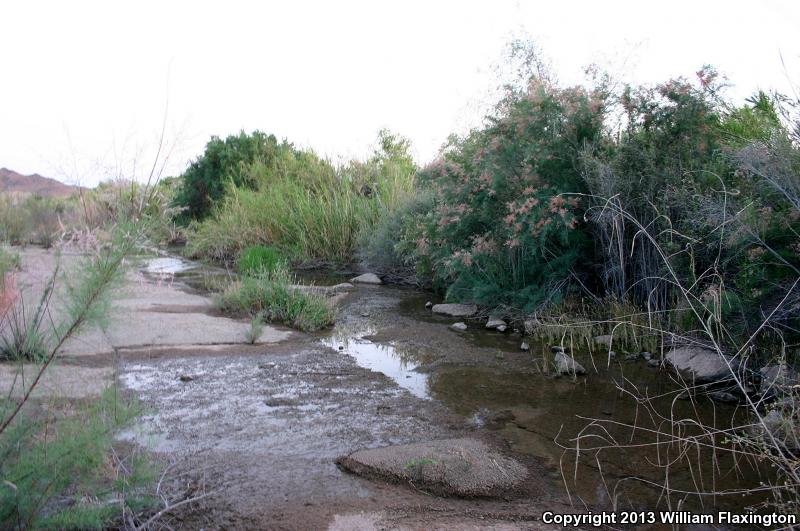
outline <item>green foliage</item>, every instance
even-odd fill
[[[243,131],[237,136],[232,135],[223,140],[214,136],[206,145],[204,154],[191,164],[181,177],[181,185],[174,200],[176,206],[186,208],[184,216],[191,219],[202,220],[210,214],[215,203],[224,196],[227,185],[252,189],[256,186],[248,167],[257,161],[273,171],[280,167],[283,158],[294,153],[293,147],[285,142],[279,144],[275,136],[256,131],[248,135]]]
[[[774,134],[783,128],[778,113],[778,109],[785,99],[776,94],[770,95],[760,91],[747,99],[745,105],[731,109],[724,117],[720,125],[722,133],[731,145],[745,145],[750,142],[757,141],[768,142]]]
[[[7,309],[0,318],[4,334],[0,334],[0,359],[16,361],[21,360],[40,362],[44,361],[48,355],[48,349],[52,340],[47,320],[50,300],[54,286],[55,278],[51,278],[46,285],[35,309],[27,307],[24,297],[20,296],[19,300],[13,302],[11,308]]]
[[[0,291],[3,288],[5,279],[7,274],[12,272],[20,267],[20,260],[19,255],[1,244],[0,246]]]
[[[122,508],[118,502],[110,506],[102,501],[119,494],[125,506],[142,500],[131,494],[134,488],[153,479],[152,471],[141,459],[130,462],[127,474],[123,469],[116,481],[107,475],[107,459],[113,443],[113,433],[139,414],[140,410],[137,404],[121,401],[115,389],[109,388],[95,404],[82,407],[61,417],[42,416],[31,412],[20,417],[14,425],[0,435],[0,473],[3,483],[0,489],[0,524],[5,528],[104,528],[120,515]],[[46,504],[55,497],[63,497],[71,502],[65,506],[61,502],[55,511],[44,511]],[[99,501],[86,503],[85,498]]]
[[[385,211],[395,208],[413,189],[413,169],[406,154],[398,155],[397,139],[385,144],[390,153],[381,152],[366,163],[355,162],[338,169],[311,152],[286,152],[278,164],[254,163],[246,169],[249,181],[254,183],[254,189],[231,185],[221,203],[207,220],[193,225],[188,244],[188,251],[191,255],[223,260],[236,256],[240,250],[253,245],[275,246],[286,256],[294,260],[339,263],[351,261],[363,232],[374,224]]]
[[[359,246],[359,257],[370,270],[381,273],[382,277],[391,279],[396,282],[407,283],[424,283],[428,275],[416,275],[417,271],[427,270],[416,252],[416,247],[413,243],[419,240],[421,229],[417,221],[434,208],[434,195],[426,192],[421,192],[407,196],[406,200],[394,209],[386,209],[371,228],[363,233]]]
[[[51,247],[58,235],[61,228],[60,219],[66,211],[76,204],[76,200],[72,198],[66,199],[57,199],[32,196],[16,199],[5,196],[0,196],[0,242],[4,242],[17,245],[24,245],[33,243],[41,245],[46,248]]]
[[[264,316],[259,313],[252,318],[248,329],[246,333],[246,338],[247,343],[251,344],[255,344],[258,340],[263,332]]]
[[[736,330],[732,335],[748,336],[783,295],[800,270],[796,249],[800,249],[797,195],[799,168],[797,151],[779,117],[782,97],[758,93],[739,108],[722,101],[716,71],[704,66],[695,84],[679,78],[653,88],[624,89],[619,103],[628,123],[617,141],[584,158],[584,178],[593,197],[588,217],[595,245],[592,261],[599,265],[601,292],[658,311],[669,311],[683,298],[675,288],[675,281],[693,287],[703,319],[724,320]],[[672,326],[679,329],[695,326],[697,317],[685,311],[672,312]],[[670,256],[666,261],[660,254],[659,247]],[[644,227],[653,239],[642,237]],[[667,266],[679,276],[673,280]]]
[[[474,131],[464,139],[453,138],[441,158],[418,174],[419,183],[434,194],[434,209],[416,214],[416,222],[422,230],[404,232],[395,249],[409,249],[409,238],[413,236],[419,275],[447,292],[448,299],[476,302],[488,306],[506,306],[523,311],[532,311],[539,306],[560,297],[567,278],[573,274],[578,260],[586,246],[586,238],[579,228],[581,200],[568,194],[584,190],[579,172],[581,151],[597,144],[601,139],[604,102],[602,92],[590,93],[579,88],[561,89],[543,81],[532,82],[527,92],[511,95],[503,101],[485,129]]]
[[[240,280],[232,283],[218,296],[216,302],[219,309],[224,312],[241,314],[245,313],[264,321],[283,323],[303,331],[314,331],[331,325],[334,321],[334,310],[328,301],[322,296],[304,290],[296,285],[296,278],[284,267],[277,267],[273,272],[263,271],[254,276],[245,276]]]
[[[268,246],[258,245],[249,247],[243,250],[238,259],[238,268],[240,273],[249,275],[253,275],[263,271],[268,272],[274,271],[277,267],[286,265],[286,261],[276,247]]]

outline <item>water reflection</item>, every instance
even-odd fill
[[[365,338],[369,332],[359,336],[349,337],[344,334],[339,334],[323,339],[322,343],[329,347],[338,350],[341,346],[343,351],[354,358],[359,366],[384,374],[409,391],[414,395],[421,398],[429,398],[428,385],[428,375],[414,371],[420,364],[413,361],[412,357],[398,351],[395,346],[375,343]]]

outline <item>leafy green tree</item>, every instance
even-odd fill
[[[231,183],[239,187],[254,189],[257,184],[247,170],[253,162],[261,162],[269,166],[273,166],[283,153],[293,151],[292,146],[286,142],[279,143],[274,135],[268,135],[259,131],[248,134],[243,131],[236,136],[232,135],[223,140],[215,136],[207,143],[203,155],[193,162],[181,177],[182,182],[174,201],[175,206],[185,207],[184,219],[202,220],[207,217],[215,203],[224,196],[227,184]]]

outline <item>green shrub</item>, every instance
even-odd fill
[[[140,487],[154,478],[152,472],[142,460],[131,460],[116,479],[108,474],[109,453],[112,447],[114,432],[140,413],[140,408],[134,403],[127,403],[119,399],[116,389],[108,388],[94,405],[78,407],[63,418],[42,417],[29,413],[19,417],[16,423],[0,435],[0,462],[3,484],[0,490],[0,523],[3,528],[107,528],[115,518],[120,518],[123,507],[130,511],[130,504],[140,501],[133,489]],[[108,505],[103,498],[120,494],[122,502]],[[56,497],[60,498],[58,504],[45,510],[48,502]]]
[[[279,266],[273,271],[263,271],[254,276],[245,276],[241,280],[231,283],[216,299],[217,307],[224,312],[238,314],[246,314],[271,322],[283,323],[303,331],[314,331],[332,325],[334,321],[334,311],[331,305],[323,296],[304,291],[296,285],[296,279],[285,267]]]
[[[470,301],[489,306],[504,306],[527,312],[560,298],[570,278],[580,266],[579,259],[585,252],[587,240],[581,226],[581,199],[568,194],[584,191],[579,171],[582,152],[599,143],[602,136],[604,94],[576,88],[562,89],[544,81],[533,80],[527,92],[511,95],[499,105],[487,128],[474,131],[465,138],[453,138],[440,158],[417,175],[420,186],[434,194],[432,209],[414,214],[416,227],[401,233],[402,240],[393,247],[407,252],[413,247],[418,274],[446,293],[448,300]]]
[[[260,246],[252,246],[244,249],[240,255],[238,262],[238,268],[240,273],[248,275],[252,275],[263,272],[273,272],[278,267],[284,265],[286,261],[275,247],[258,245]]]
[[[181,185],[174,200],[175,206],[186,208],[183,218],[201,220],[211,213],[215,203],[223,197],[226,187],[230,184],[247,188],[254,188],[255,184],[246,168],[254,162],[260,162],[271,168],[279,166],[281,157],[294,152],[293,148],[286,142],[278,143],[275,136],[256,131],[248,135],[243,131],[237,136],[231,135],[224,140],[213,136],[206,146],[204,154],[191,164],[181,177]]]
[[[407,243],[416,241],[419,230],[418,225],[419,219],[434,208],[434,194],[424,191],[408,196],[404,202],[394,209],[385,209],[371,228],[364,233],[359,245],[359,258],[370,270],[380,273],[382,277],[390,279],[394,282],[424,284],[429,275],[417,276],[417,269],[422,270],[423,266],[415,252],[415,246]]]
[[[7,274],[19,268],[20,266],[20,259],[18,254],[0,244],[0,291],[3,287],[5,278]]]
[[[253,163],[246,170],[249,181],[254,182],[254,189],[244,186],[229,185],[225,196],[209,218],[192,226],[187,251],[192,255],[227,261],[243,249],[255,245],[275,246],[293,260],[333,263],[352,262],[363,233],[371,227],[385,211],[395,209],[414,188],[413,165],[404,153],[407,144],[389,135],[378,152],[366,163],[355,162],[338,169],[312,152],[296,151],[285,153],[277,164]]]

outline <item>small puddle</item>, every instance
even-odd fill
[[[343,347],[342,351],[353,357],[358,365],[376,372],[380,372],[392,379],[400,386],[406,389],[416,396],[422,398],[430,398],[428,382],[428,375],[414,371],[420,365],[413,362],[402,355],[394,346],[379,344],[362,337],[341,338],[332,337],[321,340],[323,344],[335,350]]]
[[[173,275],[195,269],[199,266],[192,262],[176,257],[162,257],[149,260],[146,264],[142,271],[149,274],[156,275]]]

